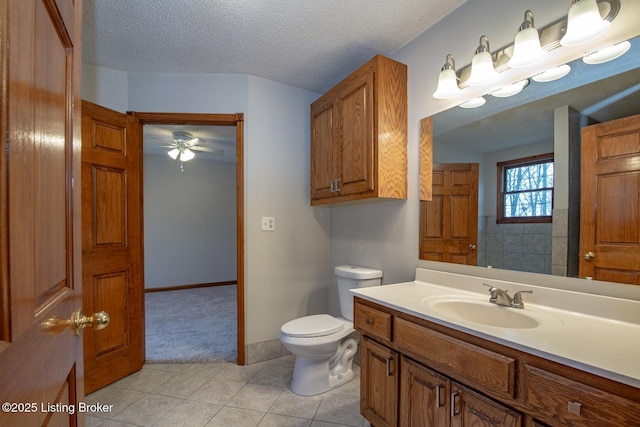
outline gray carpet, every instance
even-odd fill
[[[237,301],[236,284],[212,287],[145,293],[146,361],[152,363],[180,363],[237,361]]]

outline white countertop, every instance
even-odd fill
[[[362,298],[402,312],[539,356],[636,387],[640,388],[640,301],[598,296],[521,284],[514,284],[448,273],[429,274],[429,270],[419,269],[415,281],[374,287],[351,289],[352,293]],[[535,319],[540,323],[538,327],[518,329],[506,327],[496,327],[464,320],[433,309],[433,302],[452,299],[465,301],[470,300],[488,304],[489,294],[483,282],[510,291],[511,296],[517,290],[533,289],[533,294],[523,294],[524,309],[495,307],[502,310],[513,310]],[[438,284],[430,283],[434,279],[440,279]]]

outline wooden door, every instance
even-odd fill
[[[333,180],[337,179],[338,173],[336,165],[337,161],[337,146],[335,126],[337,122],[337,110],[333,99],[314,103],[311,108],[311,200],[327,198],[333,196],[334,185]]]
[[[581,194],[580,254],[579,273],[580,277],[591,277],[600,280],[640,285],[640,114],[583,128],[582,137]]]
[[[479,394],[455,382],[452,382],[451,407],[451,427],[520,427],[522,424],[522,416],[510,409]]]
[[[401,367],[400,426],[407,427],[421,427],[425,426],[438,427],[449,427],[449,411],[450,379],[418,363],[403,357]]]
[[[82,334],[75,335],[63,320],[70,319],[73,312],[82,308],[80,225],[80,102],[82,1],[3,0],[0,4],[0,63],[1,83],[0,133],[4,136],[0,159],[0,292],[2,299],[0,310],[0,402],[5,402],[0,413],[0,426],[74,426],[83,423],[83,416],[72,406],[83,400]]]
[[[142,183],[141,172],[142,152],[140,131],[141,127],[134,118],[88,102],[82,101],[82,245],[83,253],[82,260],[84,292],[83,303],[85,310],[104,310],[111,315],[110,327],[99,333],[88,331],[84,338],[85,377],[85,392],[89,393],[142,368],[144,361],[144,297],[142,241],[143,220],[142,215]]]
[[[477,265],[478,184],[478,173],[479,167],[477,163],[463,164],[453,164],[437,163],[433,165],[432,178],[432,201],[421,201],[420,220],[420,258],[427,260],[472,265]]]
[[[339,170],[338,194],[343,195],[373,191],[375,186],[374,167],[375,160],[374,155],[374,73],[371,69],[364,74],[353,76],[347,87],[339,96],[338,102],[339,122],[339,156],[338,160]]]
[[[373,425],[390,427],[397,425],[397,411],[399,376],[397,371],[399,359],[398,353],[363,336],[361,343],[361,386],[360,401],[361,412]]]

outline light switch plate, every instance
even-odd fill
[[[262,227],[262,231],[275,231],[275,218],[273,217],[262,217],[262,222],[261,220]]]

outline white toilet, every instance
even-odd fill
[[[354,377],[352,362],[357,350],[357,341],[351,336],[354,331],[353,324],[353,295],[348,289],[381,285],[382,271],[373,269],[347,265],[334,267],[337,278],[340,306],[342,317],[336,318],[327,314],[313,315],[295,319],[284,324],[281,328],[280,340],[290,352],[296,356],[291,388],[294,393],[305,396],[319,394],[346,383]]]

